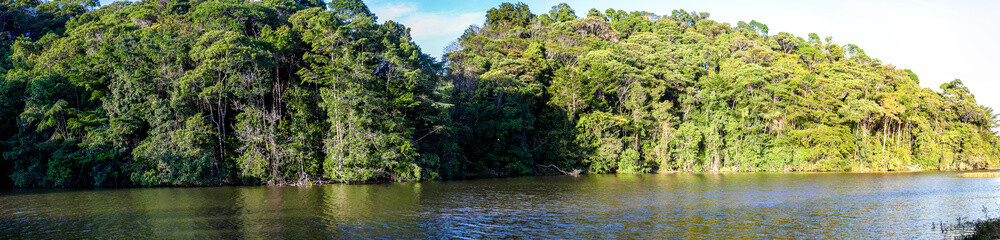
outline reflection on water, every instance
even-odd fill
[[[984,218],[983,207],[1000,210],[1000,180],[991,178],[956,178],[954,173],[754,173],[750,174],[680,174],[561,176],[373,185],[336,185],[305,187],[284,186],[83,190],[20,190],[0,192],[0,239],[23,238],[267,238],[492,238],[505,237],[538,238],[921,238],[939,239],[948,236],[930,228],[934,222],[954,222],[957,217]]]

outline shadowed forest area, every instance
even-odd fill
[[[916,74],[869,57],[858,45],[834,43],[833,38],[773,33],[761,22],[722,23],[711,20],[708,13],[676,10],[667,15],[609,9],[578,12],[562,3],[545,12],[533,12],[524,4],[504,3],[486,12],[486,23],[468,28],[440,60],[423,53],[411,38],[407,27],[392,21],[381,23],[360,0],[261,0],[151,0],[100,5],[93,0],[0,0],[0,176],[0,185],[23,187],[79,187],[172,186],[405,181],[558,174],[563,169],[580,169],[588,173],[643,173],[673,171],[886,171],[927,169],[954,170],[997,168],[997,117],[990,108],[978,104],[966,85],[956,79],[935,89],[921,88]]]

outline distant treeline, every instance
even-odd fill
[[[720,23],[709,19],[709,14],[676,10],[669,15],[593,9],[580,16],[565,3],[537,16],[524,4],[505,3],[486,12],[486,23],[468,28],[439,61],[421,52],[404,25],[390,21],[381,24],[360,0],[262,0],[151,0],[98,6],[97,0],[0,0],[0,173],[18,187],[137,186],[402,181],[552,174],[576,168],[591,173],[642,173],[664,171],[845,171],[994,168],[998,162],[997,120],[991,109],[979,105],[959,79],[943,85],[939,91],[919,87],[917,75],[868,57],[857,45],[837,45],[812,33],[805,39],[786,33],[770,34],[766,25],[758,22]]]

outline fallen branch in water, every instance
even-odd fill
[[[562,173],[566,175],[577,176],[579,176],[582,172],[582,170],[578,169],[573,169],[572,171],[568,172],[562,170],[553,164],[551,164],[546,166],[540,165],[537,166],[544,167],[553,168]]]

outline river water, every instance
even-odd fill
[[[958,178],[954,172],[927,172],[923,173],[787,173],[675,174],[558,176],[371,185],[279,186],[70,190],[17,190],[0,192],[0,239],[132,238],[213,239],[390,238],[442,239],[467,238],[694,238],[707,239],[730,238],[849,238],[853,239],[900,238],[940,239],[955,236],[962,231],[943,232],[933,226],[940,222],[952,225],[960,218],[974,219],[1000,215],[1000,178]]]

